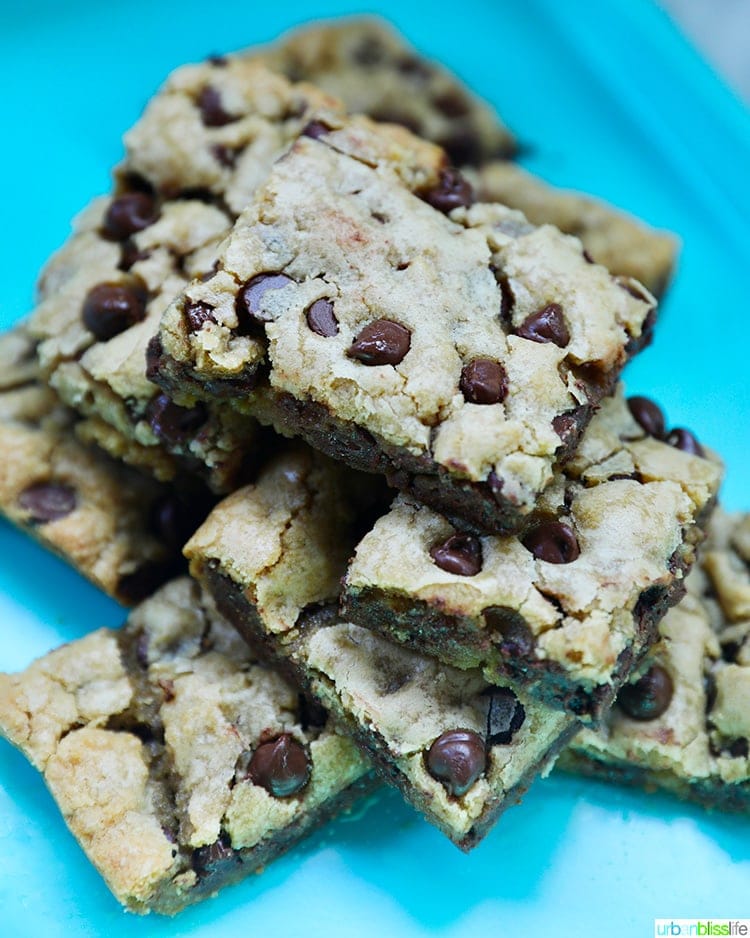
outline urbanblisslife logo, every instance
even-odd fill
[[[750,919],[655,919],[654,924],[654,938],[663,938],[663,936],[680,936],[684,938],[691,936],[704,936],[704,938],[715,938],[715,936],[750,936]]]

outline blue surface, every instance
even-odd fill
[[[538,784],[472,855],[465,857],[387,791],[358,816],[332,825],[264,873],[170,922],[124,916],[65,828],[40,778],[12,748],[0,744],[0,936],[236,936],[238,932],[290,936],[458,936],[530,934],[634,936],[652,934],[654,917],[750,916],[750,820],[708,815],[669,799],[560,776]],[[684,244],[679,272],[662,312],[655,343],[629,370],[628,388],[661,399],[672,423],[689,426],[728,460],[724,501],[730,508],[750,508],[744,488],[750,446],[746,272],[750,269],[750,122],[746,111],[647,0],[490,2],[443,3],[371,2],[368,9],[389,15],[421,48],[451,65],[492,102],[530,147],[526,165],[555,183],[585,188],[681,234]],[[267,39],[305,18],[358,11],[355,3],[290,1],[265,7],[232,0],[209,8],[192,0],[109,2],[29,2],[12,5],[0,5],[0,62],[6,130],[2,147],[4,284],[0,293],[0,326],[11,325],[30,307],[37,269],[68,234],[70,219],[93,195],[108,188],[108,170],[120,157],[120,137],[169,70],[182,62]],[[21,535],[0,522],[0,669],[18,670],[39,654],[96,626],[119,624],[123,611]]]

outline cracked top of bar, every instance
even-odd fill
[[[358,545],[344,584],[344,610],[350,618],[461,667],[482,667],[488,676],[510,675],[550,705],[567,708],[588,720],[598,718],[656,636],[659,618],[681,596],[683,575],[691,566],[721,479],[721,466],[702,455],[700,444],[684,429],[666,432],[663,415],[653,403],[637,397],[627,402],[621,393],[605,401],[584,435],[577,454],[548,488],[522,534],[511,537],[476,537],[461,533],[443,516],[401,495]]]
[[[213,594],[220,609],[250,641],[263,644],[271,654],[284,659],[348,732],[374,757],[380,769],[428,819],[465,850],[477,844],[505,808],[516,803],[536,775],[549,769],[556,754],[577,724],[568,714],[546,708],[502,682],[490,682],[478,671],[459,671],[339,618],[329,604],[336,601],[340,577],[356,537],[366,490],[344,470],[307,450],[281,455],[264,470],[256,484],[237,491],[219,504],[186,547],[192,571]]]
[[[605,777],[661,787],[706,805],[746,812],[750,809],[750,515],[728,515],[718,510],[712,519],[701,562],[688,579],[688,595],[662,620],[660,641],[629,686],[624,688],[600,732],[584,731],[576,738],[565,758],[565,767]]]
[[[76,439],[77,418],[40,379],[34,342],[22,326],[0,336],[0,445],[4,454],[0,467],[0,513],[71,564],[104,591],[128,605],[145,597],[182,566],[181,547],[206,512],[207,502],[196,493],[177,493],[122,465]]]
[[[351,743],[325,724],[325,713],[302,702],[297,690],[260,662],[194,583],[186,578],[171,582],[131,614],[128,624],[120,631],[100,630],[51,652],[18,675],[0,675],[0,731],[40,770],[70,829],[119,901],[135,912],[155,911],[170,914],[259,869],[347,799],[361,793],[370,766]]]
[[[299,139],[271,173],[237,223],[222,252],[217,273],[208,280],[193,282],[166,312],[152,353],[151,376],[183,399],[226,397],[232,404],[362,469],[384,472],[393,483],[478,529],[499,531],[517,529],[551,479],[555,463],[573,450],[596,402],[612,389],[628,355],[649,339],[654,299],[635,282],[618,280],[585,258],[579,241],[549,226],[534,228],[520,214],[498,205],[472,205],[471,189],[453,170],[413,152],[408,138],[385,138],[377,126],[343,124],[341,130],[326,125]],[[267,376],[255,394],[250,391],[260,373]]]

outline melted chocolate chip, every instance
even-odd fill
[[[226,834],[222,834],[218,840],[211,844],[198,847],[194,852],[192,858],[192,865],[195,872],[200,876],[208,875],[232,862],[238,862],[240,857],[232,850],[230,839]]]
[[[550,342],[562,348],[568,345],[570,338],[562,307],[556,303],[550,303],[528,316],[516,331],[517,335],[535,342],[544,343]]]
[[[522,543],[533,555],[536,559],[557,564],[565,564],[573,561],[579,556],[580,551],[576,536],[572,528],[563,522],[555,521],[548,521],[533,527],[522,537]]]
[[[684,428],[675,428],[666,436],[666,442],[676,448],[693,455],[704,457],[705,452],[702,446],[695,436],[688,430]]]
[[[124,272],[128,272],[139,261],[147,259],[150,255],[149,251],[140,251],[134,241],[130,239],[125,239],[121,245],[121,259],[118,268]]]
[[[655,664],[636,682],[624,685],[620,690],[616,701],[619,708],[634,720],[647,721],[660,717],[668,708],[673,695],[673,682],[669,673],[662,665]]]
[[[485,742],[476,732],[465,729],[457,729],[445,732],[434,741],[426,755],[426,767],[431,776],[442,783],[451,795],[459,797],[466,793],[485,770],[486,764],[486,753]]]
[[[43,524],[61,519],[69,515],[77,506],[77,497],[75,489],[65,483],[47,482],[39,482],[29,486],[20,493],[17,500],[20,507],[29,514],[29,522],[37,524]]]
[[[151,225],[158,218],[154,198],[148,193],[135,191],[126,193],[115,198],[110,204],[105,216],[101,231],[105,237],[117,241],[121,241]]]
[[[660,407],[647,397],[639,396],[634,396],[627,399],[628,407],[632,416],[646,433],[659,440],[664,439],[666,432],[666,425],[664,415]]]
[[[487,718],[487,745],[508,745],[512,740],[514,735],[524,722],[525,718],[525,709],[516,696],[510,688],[494,687],[485,691],[485,695],[489,697],[489,702]]]
[[[289,733],[284,733],[272,741],[264,742],[256,748],[248,767],[248,776],[253,783],[262,787],[277,798],[284,798],[295,794],[305,786],[310,779],[311,769],[309,757],[302,745]]]
[[[482,548],[480,539],[470,534],[454,534],[439,544],[432,547],[429,552],[432,559],[440,569],[453,574],[463,576],[473,576],[480,572],[482,565]]]
[[[184,312],[185,318],[187,321],[189,330],[194,333],[199,332],[206,322],[217,322],[213,315],[214,309],[215,308],[204,302],[189,302],[185,305]]]
[[[238,117],[226,111],[223,106],[221,96],[218,90],[212,86],[208,85],[203,88],[198,97],[197,103],[201,114],[201,118],[205,126],[212,127],[216,127],[223,126],[238,119]]]
[[[348,350],[347,355],[369,366],[396,365],[402,361],[410,349],[411,339],[411,334],[409,330],[400,324],[391,320],[379,319],[370,323],[361,330]]]
[[[121,333],[144,318],[146,313],[146,295],[144,290],[136,286],[117,283],[103,283],[95,286],[89,291],[83,303],[82,316],[85,325],[98,341],[106,341]]]
[[[507,393],[507,375],[502,365],[495,361],[488,359],[475,359],[462,369],[460,381],[460,388],[466,401],[477,404],[493,404],[503,401]]]
[[[454,168],[450,167],[440,171],[438,184],[422,193],[422,199],[440,212],[447,213],[458,207],[467,207],[473,204],[474,200],[473,190],[469,182]]]
[[[280,289],[294,282],[289,276],[276,272],[267,272],[255,276],[240,290],[236,297],[235,306],[239,324],[238,328],[239,334],[249,334],[258,323],[268,321],[268,316],[261,311],[262,301],[266,291]]]
[[[555,416],[552,421],[553,428],[560,438],[563,449],[568,450],[575,442],[579,435],[586,405],[582,405],[572,410]]]
[[[147,418],[152,429],[158,437],[171,445],[179,445],[192,436],[206,421],[206,413],[205,406],[200,402],[192,408],[183,407],[173,402],[166,394],[162,393],[150,402],[147,409]]]
[[[321,138],[331,132],[332,128],[322,121],[321,120],[313,119],[307,123],[301,132],[301,136],[305,136],[316,140]]]
[[[528,658],[534,650],[534,637],[530,628],[521,615],[516,611],[507,607],[497,606],[493,606],[483,609],[483,617],[487,628],[500,636],[499,649],[504,656],[512,658]]]
[[[334,304],[330,299],[325,298],[314,301],[306,310],[306,320],[309,328],[317,334],[323,337],[331,337],[338,334],[338,321],[334,313]]]
[[[470,105],[467,97],[454,87],[445,91],[433,98],[433,103],[442,114],[449,118],[455,118],[466,116],[470,110]]]

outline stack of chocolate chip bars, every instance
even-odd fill
[[[750,520],[712,513],[721,477],[721,463],[687,429],[669,429],[656,403],[626,396],[618,381],[622,366],[650,340],[673,259],[674,241],[587,197],[554,190],[512,164],[514,140],[488,107],[378,21],[362,20],[311,27],[273,45],[175,71],[130,132],[112,195],[93,202],[41,276],[38,307],[0,343],[0,435],[7,455],[0,473],[1,511],[133,610],[121,631],[99,630],[42,658],[19,675],[0,675],[0,731],[41,770],[70,827],[119,900],[132,910],[171,913],[254,871],[385,778],[462,849],[470,849],[556,758],[569,770],[665,786],[684,796],[739,811],[750,808]]]

